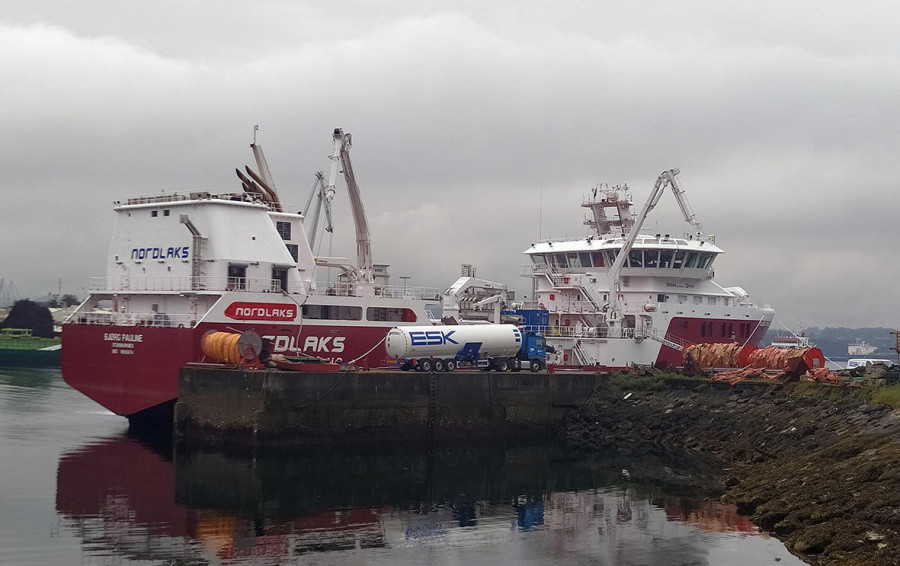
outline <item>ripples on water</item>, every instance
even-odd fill
[[[0,479],[0,564],[251,564],[431,564],[714,565],[801,564],[779,541],[762,535],[732,507],[718,504],[718,478],[708,464],[618,453],[573,457],[554,445],[433,446],[324,450],[280,457],[180,450],[149,446],[127,437],[127,421],[106,411],[66,386],[57,369],[0,369]]]

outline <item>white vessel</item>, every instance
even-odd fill
[[[865,357],[873,353],[878,349],[877,346],[873,346],[860,339],[856,339],[848,344],[848,356],[860,356]]]
[[[740,287],[725,288],[714,282],[714,262],[723,250],[716,246],[714,236],[704,236],[676,178],[678,169],[661,173],[642,211],[634,217],[631,208],[633,204],[627,186],[594,189],[592,196],[581,205],[592,212],[586,223],[594,232],[582,239],[545,241],[533,245],[524,252],[529,258],[526,275],[532,278],[534,302],[528,306],[549,311],[545,322],[540,325],[546,331],[547,343],[555,348],[555,367],[592,367],[600,369],[615,369],[637,364],[681,365],[681,350],[685,344],[729,342],[758,346],[774,317],[774,310],[753,304],[748,293]],[[691,231],[684,235],[640,233],[643,223],[667,187],[671,187]]]
[[[106,276],[91,281],[91,294],[63,326],[62,370],[65,381],[116,414],[155,421],[171,412],[178,390],[178,369],[203,359],[201,341],[208,332],[254,333],[259,336],[263,354],[310,355],[337,362],[375,368],[387,363],[383,341],[391,327],[407,324],[431,324],[428,303],[439,304],[439,290],[391,286],[385,267],[373,264],[365,214],[349,158],[350,134],[334,130],[331,174],[327,187],[320,172],[320,195],[327,212],[339,171],[345,176],[356,228],[358,253],[356,259],[315,257],[305,230],[306,215],[288,211],[279,198],[260,147],[252,145],[259,171],[237,172],[245,191],[177,193],[138,197],[115,203],[116,223],[108,256]],[[342,272],[335,282],[317,280],[323,267],[337,267]]]
[[[796,335],[793,334],[789,335],[776,336],[771,342],[770,346],[781,348],[805,348],[812,347],[809,337],[801,335]]]

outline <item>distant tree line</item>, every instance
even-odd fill
[[[28,299],[24,299],[16,302],[13,306],[7,318],[0,324],[0,328],[24,328],[31,329],[34,336],[50,338],[54,337],[53,320],[51,313],[48,307],[40,305]]]

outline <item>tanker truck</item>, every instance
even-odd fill
[[[487,370],[506,371],[516,371],[527,368],[534,372],[545,368],[547,347],[542,334],[520,330],[517,326],[509,324],[486,324],[482,325],[432,326],[405,326],[392,328],[386,337],[385,346],[389,359],[396,360],[400,369],[424,371],[451,371],[459,367],[474,367]]]

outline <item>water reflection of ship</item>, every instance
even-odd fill
[[[606,454],[595,459],[574,461],[561,457],[556,448],[543,446],[467,448],[382,454],[342,454],[244,458],[218,453],[179,454],[175,461],[130,438],[109,438],[63,455],[58,466],[57,510],[82,539],[87,552],[144,560],[199,561],[262,557],[272,558],[376,548],[399,549],[428,545],[470,547],[514,540],[516,532],[538,529],[568,540],[574,527],[584,530],[580,537],[614,536],[616,540],[640,540],[664,532],[666,522],[689,523],[712,530],[745,530],[745,522],[712,502],[709,508],[687,505],[689,488],[670,496],[672,484],[662,491],[660,477],[674,474],[666,462],[636,461],[631,457]],[[632,467],[630,478],[624,481],[620,472],[626,459]],[[710,496],[710,486],[694,486],[692,492]]]

